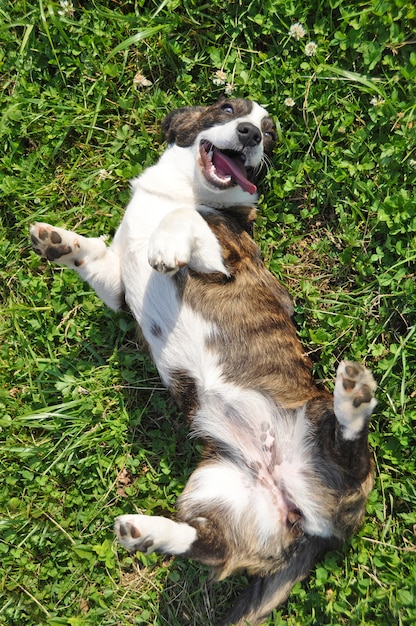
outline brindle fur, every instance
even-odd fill
[[[306,414],[314,428],[316,449],[314,475],[310,475],[310,488],[316,489],[323,512],[332,516],[335,535],[329,538],[309,537],[302,533],[297,524],[297,512],[292,512],[293,525],[288,515],[288,525],[273,553],[268,545],[262,550],[251,531],[252,521],[248,513],[238,530],[227,524],[221,507],[189,506],[187,486],[178,503],[179,519],[198,528],[198,539],[186,555],[214,567],[220,579],[241,568],[257,576],[223,624],[258,624],[263,620],[253,607],[261,604],[263,618],[278,604],[285,600],[293,584],[307,576],[311,567],[324,552],[335,547],[362,524],[367,497],[372,485],[372,467],[367,441],[368,427],[353,441],[343,439],[342,430],[334,415],[332,394],[317,386],[312,377],[311,364],[301,345],[291,318],[293,310],[290,296],[265,267],[258,248],[248,234],[254,211],[238,209],[234,211],[206,214],[205,218],[221,244],[229,278],[221,274],[202,275],[188,269],[175,275],[184,302],[221,328],[221,334],[211,341],[211,347],[222,354],[222,363],[227,381],[268,394],[279,407],[291,409],[306,405]],[[175,379],[172,393],[193,424],[191,419],[198,407],[197,391],[191,377],[181,372]],[[229,456],[237,465],[242,463],[233,447],[212,440],[206,442],[203,464],[210,464],[212,458]],[[240,426],[236,415],[236,430]],[[229,410],[225,418],[231,419]],[[205,519],[202,527],[199,520]]]
[[[270,395],[276,403],[286,408],[297,408],[319,394],[311,374],[311,364],[302,347],[291,319],[293,307],[290,297],[286,290],[265,267],[258,248],[247,232],[253,213],[243,212],[237,208],[234,212],[208,213],[205,218],[221,244],[226,267],[231,275],[230,279],[221,274],[200,274],[190,271],[179,274],[177,278],[183,300],[206,319],[214,322],[221,330],[221,336],[212,340],[212,348],[224,355],[221,364],[228,380],[244,387],[258,390]],[[243,215],[247,216],[247,222],[242,221]]]

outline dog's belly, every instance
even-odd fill
[[[285,410],[274,405],[267,396],[257,391],[240,388],[236,385],[222,384],[216,389],[202,394],[200,407],[193,419],[192,426],[194,432],[203,439],[214,442],[225,453],[227,472],[231,475],[220,480],[223,463],[215,459],[203,466],[190,481],[190,488],[197,499],[210,500],[215,493],[232,507],[236,501],[238,510],[252,511],[253,527],[259,528],[260,536],[267,536],[296,523],[304,532],[324,537],[330,536],[333,531],[331,517],[336,501],[336,494],[326,482],[320,466],[320,455],[313,426],[306,416],[305,409]],[[191,480],[198,480],[198,489],[193,489]],[[241,501],[246,501],[246,506],[240,507]],[[215,477],[215,470],[218,474],[218,481]]]

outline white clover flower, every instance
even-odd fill
[[[74,15],[74,8],[73,4],[71,0],[60,0],[60,5],[61,9],[58,10],[58,14],[64,17],[71,17],[71,19]]]
[[[414,159],[410,159],[409,161],[409,165],[414,169],[416,170],[416,160]]]
[[[214,77],[212,81],[214,85],[219,86],[226,84],[227,80],[227,73],[222,70],[218,70],[214,73]]]
[[[305,45],[305,55],[309,57],[311,57],[315,55],[317,51],[318,47],[316,43],[312,41]]]
[[[107,170],[103,168],[98,171],[97,176],[100,181],[108,178],[111,177],[112,171],[107,171]]]
[[[294,23],[296,24],[292,24],[289,30],[289,35],[295,39],[297,41],[304,37],[306,33],[306,32],[304,28],[301,23]]]
[[[380,106],[384,104],[385,102],[385,100],[380,96],[375,96],[370,100],[370,104],[373,106]]]
[[[235,86],[230,83],[227,83],[224,89],[225,94],[228,96],[232,95],[233,91],[235,90]]]
[[[291,107],[295,106],[295,102],[291,97],[287,97],[284,101],[285,106],[290,107]]]
[[[144,76],[144,75],[139,72],[137,72],[133,80],[133,85],[137,88],[143,88],[150,87],[153,83]]]

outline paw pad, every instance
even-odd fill
[[[357,437],[364,427],[367,422],[370,415],[377,403],[374,394],[377,386],[371,373],[364,365],[350,361],[342,361],[338,367],[337,376],[334,393],[334,406],[335,412],[338,422],[346,428],[345,435],[346,439],[353,439]]]
[[[153,546],[154,542],[153,538],[147,533],[143,534],[137,524],[132,522],[130,518],[140,516],[122,516],[116,519],[115,524],[115,533],[119,541],[128,551],[133,552],[140,551],[145,553]]]
[[[363,384],[358,392],[355,396],[353,401],[353,405],[356,409],[357,408],[363,403],[369,403],[373,396],[371,389],[367,385]]]
[[[48,224],[34,223],[30,229],[30,236],[33,249],[38,255],[51,261],[55,261],[61,257],[72,253],[72,248],[69,244],[64,242],[62,236],[58,231]]]
[[[361,364],[349,361],[342,361],[339,367],[337,375],[338,379],[342,381],[342,388],[346,395],[351,396],[353,406],[357,408],[363,403],[367,403],[372,400],[376,385],[371,372]]]

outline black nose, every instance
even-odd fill
[[[251,123],[247,122],[243,122],[238,125],[237,130],[238,136],[244,147],[252,147],[260,144],[262,138],[261,133],[257,127]]]

